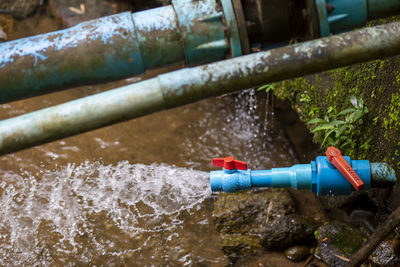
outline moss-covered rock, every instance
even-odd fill
[[[315,223],[304,218],[296,214],[292,214],[285,216],[278,216],[273,220],[269,223],[263,225],[264,227],[261,238],[261,244],[267,249],[283,249],[289,246],[310,241],[314,238],[314,232],[317,227]]]
[[[295,212],[295,204],[290,195],[286,189],[266,189],[268,190],[256,191],[245,191],[234,193],[221,193],[219,199],[214,203],[213,217],[218,231],[222,233],[251,234],[258,234],[262,232],[262,228],[265,223],[271,222],[277,217],[284,216]]]
[[[267,189],[265,190],[240,192],[233,194],[221,193],[219,199],[215,202],[214,207],[213,215],[217,230],[221,233],[221,246],[224,252],[234,261],[240,257],[258,254],[267,249],[279,249],[305,242],[313,238],[313,233],[316,228],[315,223],[311,222],[296,214],[296,210],[295,203],[286,189]]]
[[[318,241],[318,246],[315,254],[319,257],[330,266],[345,266],[349,259],[367,240],[366,236],[359,230],[341,222],[336,221],[329,223],[325,224],[319,228],[315,233],[315,235]]]
[[[228,256],[228,257],[232,262],[236,262],[241,256],[246,255],[256,255],[261,254],[264,250],[260,243],[259,237],[253,235],[229,234],[221,234],[221,241],[220,246],[224,254]]]

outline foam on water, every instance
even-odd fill
[[[22,176],[9,172],[0,174],[3,179],[0,185],[0,265],[45,265],[53,263],[63,264],[68,262],[95,263],[107,263],[108,256],[126,260],[130,257],[136,257],[136,262],[140,263],[140,258],[152,257],[159,255],[166,261],[174,262],[170,257],[176,257],[176,262],[187,264],[193,262],[193,257],[184,246],[185,241],[180,238],[181,245],[175,242],[177,236],[182,235],[181,229],[191,224],[207,227],[210,215],[203,211],[202,203],[210,194],[208,177],[207,173],[187,169],[155,164],[149,166],[138,164],[133,165],[125,161],[114,166],[88,162],[78,165],[72,164],[55,171],[46,171],[35,175],[25,172]]]

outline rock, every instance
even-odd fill
[[[28,16],[34,12],[42,3],[43,5],[43,0],[1,0],[0,3],[0,13],[7,14],[9,14],[17,18],[23,18]]]
[[[309,255],[310,254],[309,249],[308,247],[304,246],[295,246],[288,248],[284,253],[287,259],[291,260],[296,262],[305,260]]]
[[[131,10],[132,6],[124,2],[119,1],[89,0],[49,0],[49,9],[51,14],[64,26],[69,27],[77,24],[81,22],[93,19],[110,15],[129,10]]]
[[[389,240],[385,240],[379,245],[371,255],[369,259],[372,263],[378,266],[396,266],[400,263],[400,259],[398,255],[396,255],[393,251],[393,245],[392,241]]]
[[[256,255],[261,254],[264,250],[260,244],[259,238],[255,236],[235,234],[221,234],[221,241],[220,245],[221,249],[226,256],[232,261],[230,262],[235,262],[243,255]]]
[[[217,229],[221,233],[233,233],[244,234],[248,233],[253,234],[260,234],[264,225],[269,223],[277,218],[294,213],[295,211],[295,204],[287,190],[283,189],[279,189],[275,190],[271,189],[255,191],[245,191],[232,194],[233,193],[221,193],[219,198],[214,204],[213,216]]]
[[[7,40],[7,34],[4,32],[2,27],[0,25],[0,41],[4,41]]]
[[[15,21],[11,15],[8,15],[0,14],[0,40],[2,40],[4,41],[8,39],[7,36],[8,35],[14,31]]]
[[[312,222],[296,214],[289,214],[291,215],[277,217],[269,223],[264,225],[261,242],[263,246],[268,249],[283,249],[289,246],[300,243],[308,242],[314,239],[314,232],[318,227]]]
[[[341,222],[331,222],[333,223],[328,223],[320,227],[315,234],[317,238],[318,242],[318,246],[316,250],[315,256],[319,258],[330,266],[344,266],[349,260],[354,253],[365,243],[367,239],[362,232],[358,229],[353,228],[346,224]]]
[[[374,214],[373,218],[367,218],[371,222],[375,221],[377,222],[381,220],[386,218],[387,214],[386,201],[388,195],[385,188],[372,188],[371,190],[355,192],[349,195],[342,196],[326,197],[320,197],[321,202],[325,210],[330,218],[341,218],[341,220],[346,221],[352,220],[349,215],[355,210],[362,210],[367,212],[371,212]]]
[[[300,267],[304,265],[304,263],[300,263],[291,261],[285,258],[285,257],[282,253],[269,251],[261,255],[249,257],[250,258],[243,258],[238,261],[234,266],[243,267],[241,266],[252,267]],[[316,265],[316,267],[322,266],[321,265]],[[323,266],[326,267],[324,264]]]
[[[221,245],[224,251],[233,261],[242,256],[247,256],[257,254],[266,249],[271,249],[283,248],[303,242],[307,241],[313,238],[313,233],[316,228],[313,223],[296,214],[295,204],[289,193],[286,189],[267,189],[265,190],[241,192],[233,194],[221,193],[219,198],[214,205],[213,217],[217,229],[221,234]]]
[[[10,15],[0,14],[0,42],[5,41],[7,41],[9,36],[8,35],[12,33],[14,30],[15,23],[15,19]]]
[[[375,214],[369,211],[361,210],[356,209],[358,210],[353,210],[350,216],[350,224],[354,227],[363,227],[369,234],[373,233],[376,226],[375,218]]]

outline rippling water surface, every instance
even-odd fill
[[[110,264],[133,263],[140,265],[148,263],[157,264],[186,264],[203,262],[209,264],[223,260],[220,254],[213,252],[208,244],[216,241],[212,235],[202,236],[208,229],[210,218],[205,199],[210,195],[207,173],[163,165],[153,164],[148,166],[141,164],[130,164],[126,160],[114,165],[104,165],[99,162],[85,162],[79,165],[71,164],[54,171],[45,171],[35,175],[26,172],[21,175],[12,175],[4,174],[1,184],[0,213],[0,247],[0,265],[22,265],[33,264],[48,265],[55,262],[62,263]]]
[[[218,236],[211,218],[213,201],[210,191],[207,171],[211,169],[211,158],[231,155],[248,162],[250,168],[269,168],[294,164],[293,152],[273,114],[266,115],[266,98],[257,98],[253,89],[241,93],[202,101],[197,103],[166,111],[8,155],[0,157],[0,265],[55,265],[59,266],[83,264],[115,266],[126,265],[132,266],[187,265],[224,266],[229,262],[218,247]],[[79,88],[8,104],[0,105],[0,118],[6,118],[107,89],[116,85]]]

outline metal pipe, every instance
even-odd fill
[[[400,54],[400,22],[388,24],[372,27],[321,39],[248,55],[202,66],[183,69],[169,73],[160,75],[155,78],[70,102],[9,119],[0,122],[0,154],[4,154],[98,128],[121,121],[145,115],[165,108],[169,108],[194,102],[207,97],[215,96],[268,83],[322,71],[338,67],[384,57]]]
[[[219,11],[220,7],[215,0],[201,0],[197,1],[177,0],[172,0],[173,5],[157,8],[135,13],[127,12],[84,22],[73,27],[63,30],[12,41],[0,44],[0,103],[29,97],[77,85],[91,84],[121,79],[141,74],[147,70],[175,64],[197,65],[222,60],[228,56],[242,56],[240,41],[237,32],[237,26],[234,20],[234,13],[230,0],[222,1],[223,12]],[[225,24],[225,17],[230,19]]]
[[[254,49],[276,47],[285,45],[292,41],[302,41],[345,31],[364,25],[367,19],[400,13],[400,2],[396,0],[264,0],[198,0],[194,1],[184,0],[172,0],[172,5],[134,13],[127,12],[82,23],[68,29],[13,41],[0,44],[0,103],[16,100],[78,85],[98,83],[125,78],[143,73],[147,70],[174,64],[193,66],[239,56]]]

